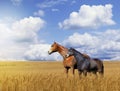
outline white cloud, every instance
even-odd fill
[[[93,57],[96,57],[104,59],[119,60],[120,52],[120,30],[108,30],[104,32],[100,32],[93,35],[94,34],[86,33],[83,34],[75,33],[67,38],[67,39],[63,41],[63,44],[69,47],[73,47],[78,49],[79,51],[88,53],[90,55]]]
[[[57,53],[51,54],[53,55],[48,55],[48,51],[50,47],[50,45],[49,44],[45,44],[44,40],[40,39],[37,38],[39,37],[38,33],[44,26],[45,25],[45,21],[38,17],[27,17],[25,18],[20,20],[14,21],[9,24],[5,22],[3,23],[4,20],[0,21],[0,60],[57,60],[62,59],[60,55]]]
[[[48,55],[48,51],[51,45],[43,43],[43,40],[38,39],[39,35],[37,33],[44,27],[45,23],[45,21],[38,17],[28,17],[17,21],[15,21],[10,24],[11,25],[4,23],[3,24],[1,20],[0,27],[0,56],[0,60],[58,60],[60,59],[61,61],[61,58],[59,54],[55,53],[51,55]]]
[[[101,26],[112,25],[116,24],[115,23],[112,19],[113,14],[112,13],[112,5],[110,4],[106,4],[105,6],[101,5],[95,5],[91,6],[87,5],[83,5],[81,6],[79,11],[77,12],[72,12],[69,17],[69,18],[64,20],[64,21],[59,23],[59,27],[65,29],[74,29],[89,28],[97,28]]]
[[[36,12],[34,12],[34,16],[40,16],[40,17],[44,16],[44,11],[43,10],[39,10]]]
[[[25,52],[25,58],[28,60],[44,60],[42,61],[48,60],[46,61],[55,60],[59,60],[60,59],[60,55],[56,53],[52,54],[53,55],[48,55],[48,50],[50,49],[50,45],[48,44],[33,44],[35,45],[31,45],[28,50],[28,51]]]
[[[4,23],[0,22],[0,59],[5,59],[3,60],[9,59],[9,60],[11,59],[16,60],[14,59],[20,60],[24,59],[29,60],[60,60],[62,59],[60,55],[57,53],[51,54],[53,55],[48,55],[48,51],[50,47],[50,44],[46,44],[40,41],[43,41],[37,38],[39,37],[38,33],[44,26],[45,22],[45,21],[38,17],[28,17],[14,22],[9,25],[9,24]],[[104,59],[119,60],[120,48],[120,30],[106,30],[108,31],[101,32],[97,32],[93,34],[89,33],[79,34],[80,33],[75,33],[67,38],[67,39],[63,41],[63,45],[67,46],[68,47],[72,47],[76,48],[82,52],[88,53],[90,56],[95,57],[103,58]]]
[[[5,24],[1,24],[0,22],[0,30],[1,28],[0,33],[0,59],[4,59],[5,60],[9,59],[10,60],[14,58],[14,59],[18,59],[22,57],[18,56],[22,54],[20,53],[23,52],[23,51],[20,45],[19,45],[13,41],[14,39],[13,35],[14,37],[14,32]]]
[[[44,27],[45,21],[40,18],[36,17],[27,17],[29,18],[25,18],[18,21],[12,22],[11,24],[3,23],[1,20],[0,25],[0,59],[5,59],[3,60],[9,59],[7,60],[14,59],[12,60],[18,59],[16,60],[21,59],[19,60],[24,59],[24,55],[27,50],[28,50],[29,46],[39,42],[37,33],[38,33],[38,31],[42,29]]]
[[[99,40],[96,36],[93,36],[87,33],[83,34],[83,35],[78,33],[74,33],[73,35],[68,37],[68,39],[64,41],[64,43],[70,45],[70,46],[79,47],[79,45],[84,46],[84,45],[88,46],[91,45],[92,47],[96,45],[96,43],[94,45],[94,41],[97,42],[98,44]]]
[[[15,40],[19,42],[37,42],[37,33],[40,29],[44,27],[45,23],[45,21],[38,17],[28,17],[30,18],[25,18],[19,21],[17,21],[12,24],[12,30],[14,31],[15,35]]]

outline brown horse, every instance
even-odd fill
[[[67,75],[68,78],[68,72],[70,68],[72,68],[72,72],[74,76],[74,70],[78,68],[77,67],[76,61],[74,57],[75,56],[71,56],[67,57],[66,56],[68,52],[68,48],[66,48],[63,46],[55,42],[51,45],[50,51],[49,49],[48,53],[51,54],[55,52],[58,52],[63,58],[63,63],[65,70],[65,71]],[[82,54],[84,57],[89,58],[91,58],[86,54]]]

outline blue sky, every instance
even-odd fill
[[[73,47],[82,52],[86,53],[92,57],[97,57],[102,59],[111,60],[119,60],[120,58],[120,23],[119,18],[120,14],[119,10],[120,6],[119,5],[120,1],[116,0],[0,0],[0,40],[0,51],[1,51],[0,55],[0,59],[17,60],[39,60],[43,59],[50,60],[52,59],[57,60],[61,59],[60,55],[56,53],[53,54],[49,56],[47,53],[49,49],[51,44],[55,41],[67,47]]]

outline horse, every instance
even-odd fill
[[[76,58],[75,60],[74,56],[72,56],[66,57],[66,56],[68,52],[68,48],[65,47],[55,42],[51,45],[50,51],[49,49],[48,53],[49,55],[55,52],[58,52],[63,58],[63,63],[65,70],[65,72],[67,75],[68,78],[68,72],[71,67],[72,69],[72,73],[74,76],[74,70],[77,69]],[[89,58],[91,58],[86,54],[82,54],[84,57]]]
[[[96,58],[92,59],[90,57],[90,59],[83,56],[82,53],[81,53],[73,48],[70,48],[68,51],[68,55],[67,53],[66,57],[74,56],[76,60],[78,72],[79,72],[79,78],[82,72],[84,76],[87,76],[87,72],[93,72],[96,76],[96,72],[100,72],[98,73],[103,74],[104,72],[104,68],[103,63],[100,59]]]

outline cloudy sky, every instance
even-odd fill
[[[73,47],[83,53],[86,53],[92,57],[97,57],[101,59],[108,60],[120,60],[120,15],[119,8],[120,10],[119,0],[0,0],[0,60],[55,60],[62,60],[61,56],[57,53],[51,54],[53,55],[48,55],[47,51],[49,50],[51,44],[55,41],[62,45],[69,48],[69,47]]]

